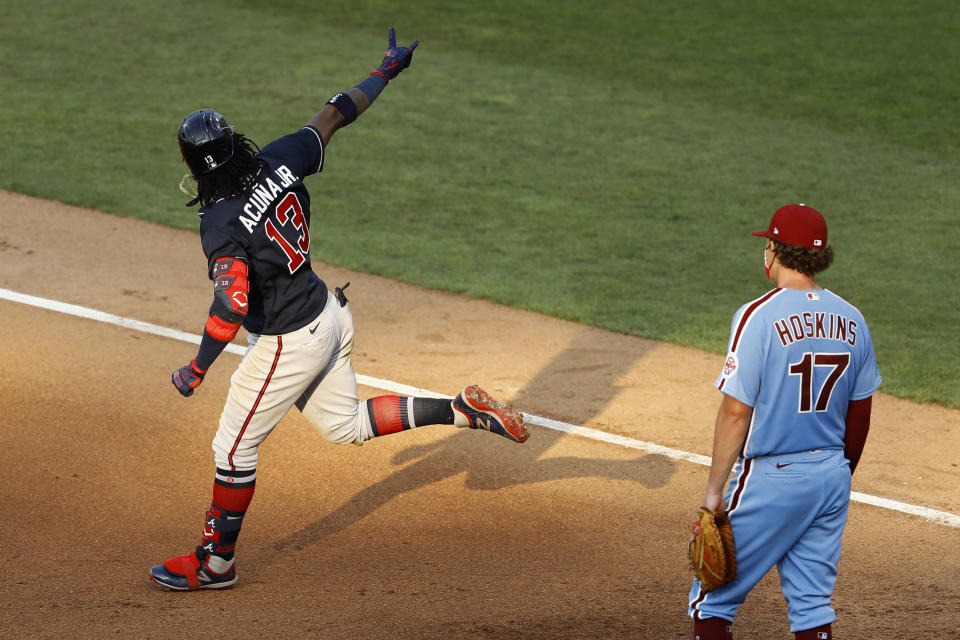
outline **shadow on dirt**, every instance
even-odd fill
[[[465,486],[473,490],[492,491],[515,485],[578,478],[601,478],[635,482],[648,490],[665,486],[676,469],[674,461],[659,455],[642,455],[626,460],[572,457],[543,457],[566,435],[555,430],[534,427],[532,437],[521,445],[498,441],[478,446],[475,438],[492,439],[491,434],[459,429],[451,436],[428,445],[410,447],[396,454],[393,462],[407,465],[383,480],[365,488],[336,510],[279,541],[273,546],[273,553],[281,554],[302,549],[357,522],[397,496],[454,475],[467,474]],[[586,329],[561,353],[543,369],[513,401],[517,407],[544,405],[543,394],[536,391],[540,388],[567,389],[581,414],[587,411],[585,420],[599,413],[620,394],[615,382],[644,354],[639,351],[634,358],[624,354],[596,353],[590,337],[593,330]],[[482,455],[486,452],[506,452],[503,456]],[[264,566],[272,564],[271,559],[263,558]]]

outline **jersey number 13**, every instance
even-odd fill
[[[277,205],[275,209],[275,217],[282,227],[278,228],[269,217],[265,224],[265,232],[268,238],[278,244],[287,256],[289,272],[292,274],[306,262],[305,255],[308,255],[310,246],[309,231],[302,208],[295,192],[289,192]],[[289,229],[288,222],[292,223],[294,232],[298,237],[289,241],[281,232]]]

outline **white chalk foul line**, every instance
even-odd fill
[[[0,288],[0,299],[37,307],[159,336],[199,345],[200,336],[141,321],[120,316],[81,306],[38,297]],[[711,465],[709,457],[667,447],[653,443],[617,435],[594,429],[571,424],[524,412],[526,422],[554,430],[677,460],[685,461],[706,466]],[[850,498],[854,501],[921,517],[933,523],[960,528],[960,515],[950,513],[859,492],[852,492]],[[405,395],[445,398],[450,396],[432,391],[369,376],[357,374],[358,384]],[[242,356],[246,348],[230,343],[225,350]]]

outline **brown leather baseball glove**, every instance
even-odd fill
[[[709,592],[734,580],[737,574],[735,547],[732,529],[725,510],[710,511],[701,506],[698,510],[698,519],[693,525],[693,534],[689,543],[688,553],[691,567],[700,583],[703,592]]]

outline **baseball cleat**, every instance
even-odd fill
[[[237,582],[235,567],[236,561],[230,562],[229,569],[224,572],[218,573],[210,569],[210,557],[207,553],[201,563],[194,551],[184,555],[172,558],[161,565],[154,566],[150,570],[150,576],[158,584],[166,589],[178,591],[188,591],[202,589],[224,589],[229,588]]]
[[[523,414],[509,405],[495,399],[475,384],[464,388],[452,402],[456,426],[487,430],[517,442],[525,442],[530,435],[524,424]]]

